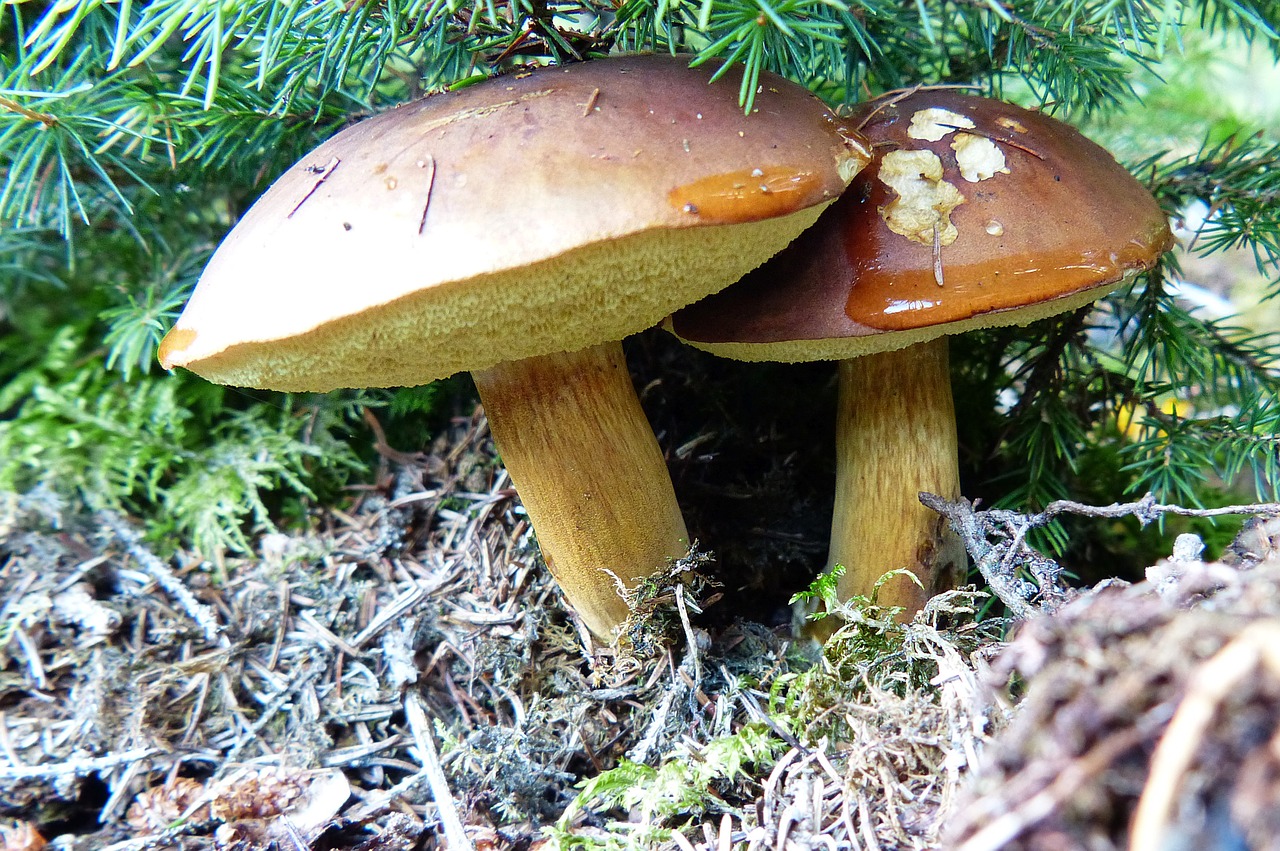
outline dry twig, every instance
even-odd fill
[[[1037,613],[1054,611],[1075,594],[1061,580],[1062,569],[1057,563],[1032,549],[1026,542],[1027,532],[1047,525],[1060,515],[1067,514],[1101,518],[1136,517],[1141,525],[1145,526],[1165,515],[1212,517],[1232,515],[1280,515],[1280,502],[1200,509],[1157,503],[1151,493],[1136,502],[1098,506],[1091,506],[1067,500],[1054,501],[1037,514],[1027,515],[1008,510],[977,510],[976,505],[962,498],[953,502],[931,493],[922,493],[918,496],[924,505],[947,518],[952,528],[962,539],[971,557],[991,589],[1004,604],[1013,618],[1023,620]],[[1021,572],[1031,576],[1034,581],[1022,579]]]
[[[447,780],[442,770],[425,709],[419,696],[411,691],[406,694],[404,706],[406,718],[415,741],[418,758],[422,764],[443,827],[450,851],[475,851],[473,846],[463,827]]]
[[[39,765],[18,765],[0,766],[0,780],[46,779],[68,775],[86,775],[130,764],[161,753],[158,748],[138,748],[132,750],[95,757],[73,759],[55,763],[46,763]]]
[[[146,548],[137,532],[122,518],[109,511],[101,511],[98,515],[99,520],[125,548],[128,553],[157,584],[176,601],[200,628],[206,641],[216,644],[221,636],[222,630],[212,609],[198,601],[188,588],[173,573],[165,563]]]

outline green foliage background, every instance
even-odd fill
[[[814,0],[382,0],[61,0],[0,6],[0,409],[0,488],[146,515],[158,532],[209,554],[248,546],[247,530],[268,525],[312,494],[331,494],[361,463],[348,440],[364,406],[387,404],[388,394],[348,393],[317,399],[225,390],[155,366],[154,351],[219,239],[277,173],[349,121],[404,100],[526,62],[573,61],[612,51],[669,50],[740,60],[748,68],[745,102],[762,67],[793,77],[836,105],[917,83],[964,83],[1087,123],[1120,154],[1176,218],[1197,203],[1208,213],[1193,246],[1198,253],[1248,248],[1269,296],[1280,290],[1280,155],[1274,118],[1222,114],[1224,101],[1202,83],[1225,43],[1263,68],[1273,66],[1280,45],[1278,0]],[[1164,499],[1190,502],[1274,496],[1280,479],[1275,341],[1189,313],[1166,285],[1167,266],[1112,298],[1100,313],[1071,315],[1041,324],[1034,335],[1001,329],[957,341],[955,355],[963,441],[975,492],[1001,494],[1008,505],[1027,506],[1066,494],[1105,500],[1152,488]],[[385,414],[392,424],[420,415],[431,394],[403,394]],[[1127,433],[1116,427],[1117,411],[1134,420]]]

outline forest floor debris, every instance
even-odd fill
[[[1018,693],[1018,710],[989,750],[948,832],[948,847],[964,851],[995,849],[1209,849],[1280,847],[1280,691],[1280,551],[1280,524],[1275,519],[1250,522],[1222,562],[1204,563],[1191,551],[1151,567],[1146,583],[1110,583],[1078,596],[1050,617],[1033,618],[1020,627],[1006,652],[993,665],[994,685]]]
[[[538,564],[527,523],[489,442],[483,417],[457,419],[426,453],[388,452],[378,480],[341,509],[327,509],[310,535],[265,535],[256,556],[207,564],[143,538],[120,516],[62,517],[28,497],[6,499],[0,572],[0,849],[312,848],[316,849],[513,848],[874,849],[1120,847],[1138,801],[1147,798],[1153,833],[1199,836],[1226,823],[1246,837],[1273,835],[1280,679],[1263,634],[1280,622],[1280,573],[1268,527],[1257,522],[1234,564],[1163,563],[1139,586],[1114,585],[1075,595],[1051,615],[1034,613],[1004,650],[1005,622],[984,611],[991,601],[969,589],[943,595],[910,624],[864,600],[851,607],[823,653],[782,626],[697,615],[718,593],[712,585],[660,583],[645,597],[666,640],[640,630],[617,651],[591,644]],[[1215,723],[1182,721],[1189,743],[1163,757],[1178,781],[1148,798],[1145,770],[1189,695]],[[1229,663],[1238,673],[1225,694],[1202,685]]]

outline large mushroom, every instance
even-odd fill
[[[618,340],[742,276],[807,228],[868,160],[867,149],[808,91],[766,73],[749,115],[738,104],[739,68],[710,83],[715,67],[688,68],[689,57],[630,56],[509,75],[403,106],[343,130],[290,168],[243,217],[210,261],[181,317],[159,348],[164,367],[184,366],[214,382],[291,391],[421,384],[468,369],[474,376],[500,451],[532,522],[547,564],[591,631],[606,639],[629,612],[619,591],[688,553],[689,541],[661,452],[637,401]]]
[[[669,327],[684,341],[722,356],[745,360],[796,361],[839,360],[836,502],[828,562],[847,568],[838,588],[843,598],[870,593],[879,577],[891,569],[909,568],[924,588],[901,576],[882,587],[879,601],[913,611],[964,566],[964,553],[939,516],[919,504],[920,490],[954,498],[959,492],[956,431],[945,336],[984,327],[1023,324],[1089,304],[1155,262],[1172,243],[1167,220],[1150,193],[1106,152],[1073,128],[1043,114],[952,90],[923,89],[881,98],[859,106],[849,121],[872,141],[874,158],[838,203],[788,249],[737,284],[674,314]]]

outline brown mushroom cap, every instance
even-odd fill
[[[671,328],[685,341],[720,355],[745,360],[801,361],[845,358],[900,348],[943,335],[998,325],[1024,324],[1092,302],[1134,273],[1151,267],[1172,242],[1166,218],[1148,191],[1106,152],[1072,127],[1040,113],[952,90],[924,90],[885,97],[861,105],[848,121],[871,139],[875,158],[817,224],[781,254],[737,284],[674,314]]]
[[[738,105],[740,68],[708,86],[714,65],[689,69],[689,57],[628,56],[505,76],[400,107],[341,131],[286,172],[245,215],[214,256],[159,355],[166,368],[181,364],[216,382],[288,390],[419,384],[463,370],[616,340],[656,322],[671,311],[726,285],[776,252],[816,218],[868,158],[865,149],[817,99],[796,84],[765,74],[750,115]]]

